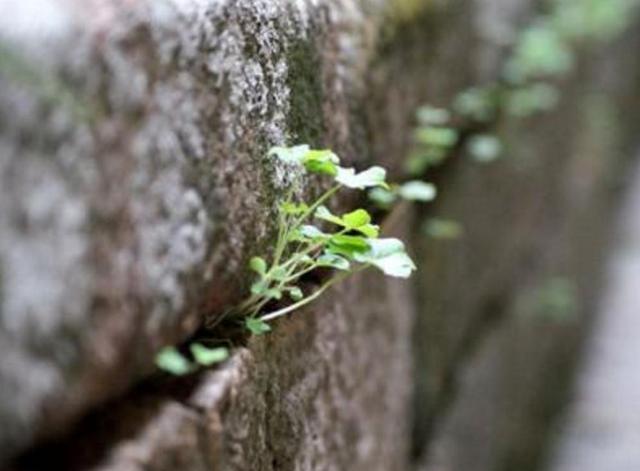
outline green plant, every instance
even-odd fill
[[[553,0],[551,3],[552,7],[550,19],[557,31],[564,37],[570,40],[582,40],[588,38],[607,40],[624,30],[633,16],[634,0]]]
[[[504,70],[505,78],[514,83],[522,83],[533,78],[562,75],[572,69],[574,62],[573,51],[559,33],[553,26],[551,22],[541,19],[523,31],[516,45],[512,55],[507,62]]]
[[[257,276],[250,289],[250,296],[223,316],[243,319],[245,328],[257,336],[271,330],[268,322],[300,308],[314,300],[336,283],[355,273],[374,266],[389,276],[407,279],[416,267],[406,252],[403,242],[394,238],[379,238],[379,227],[372,223],[371,215],[363,208],[339,215],[333,214],[325,204],[343,188],[362,190],[372,188],[387,192],[395,198],[399,196],[411,200],[429,200],[435,197],[435,188],[428,183],[414,182],[391,186],[385,182],[386,172],[382,167],[375,166],[358,173],[352,168],[341,168],[339,156],[328,150],[315,150],[306,145],[290,147],[274,147],[267,153],[297,174],[306,172],[334,178],[334,185],[310,204],[295,200],[292,187],[278,207],[278,227],[276,243],[270,256],[255,256],[250,259],[249,267]],[[208,366],[225,360],[229,353],[225,347],[208,348],[198,342],[189,345],[192,361],[173,347],[167,347],[161,350],[155,358],[158,367],[175,375],[183,375],[194,371],[200,366]],[[336,272],[315,289],[308,291],[298,284],[300,277],[320,268],[332,270]],[[269,312],[262,312],[275,301],[281,302],[287,297],[291,303]],[[332,231],[310,224],[311,219],[331,227]]]
[[[169,346],[162,349],[156,356],[156,365],[161,369],[175,375],[182,375],[190,373],[196,370],[200,366],[210,366],[221,362],[227,359],[229,355],[228,349],[224,347],[209,348],[199,343],[195,343],[189,344],[189,348],[193,361],[189,360],[186,356],[182,355],[175,347]]]
[[[417,180],[412,180],[401,185],[393,184],[386,188],[380,187],[376,187],[370,190],[368,194],[370,200],[376,204],[379,208],[388,209],[399,199],[403,199],[408,201],[425,202],[432,201],[437,195],[437,189],[433,184]]]
[[[251,287],[251,295],[226,315],[243,318],[246,328],[257,335],[270,331],[268,322],[296,310],[316,299],[331,286],[353,274],[369,267],[376,267],[389,276],[407,278],[416,267],[407,254],[403,242],[394,238],[379,238],[379,227],[372,223],[371,215],[364,209],[360,208],[340,215],[333,214],[325,204],[343,188],[362,190],[372,188],[391,189],[385,181],[386,171],[377,165],[357,174],[353,168],[341,168],[339,156],[328,150],[314,150],[305,145],[290,147],[275,147],[269,152],[270,156],[295,169],[332,178],[335,184],[311,204],[296,200],[291,189],[278,207],[278,233],[273,252],[268,256],[254,256],[249,263],[250,268],[257,276]],[[331,269],[336,272],[317,288],[308,292],[299,284],[300,277],[319,268]],[[263,312],[271,302],[289,298],[291,303],[269,312]],[[334,229],[330,230],[311,224],[312,219]],[[413,197],[421,190],[414,188]]]
[[[496,84],[488,84],[490,85],[471,87],[462,91],[455,97],[452,107],[461,117],[474,121],[481,122],[487,122],[494,118],[499,102],[498,98],[500,91]]]
[[[450,151],[457,143],[459,139],[459,131],[448,125],[450,118],[450,113],[445,109],[433,107],[429,105],[424,105],[417,110],[416,115],[419,125],[414,132],[414,138],[415,146],[413,151],[410,155],[405,164],[405,170],[412,175],[420,175],[424,173],[428,167],[438,165],[443,162],[448,155]]]
[[[550,84],[539,82],[519,87],[504,93],[503,98],[503,105],[507,113],[511,116],[518,118],[526,118],[539,112],[552,110],[556,106],[560,99],[558,90]]]

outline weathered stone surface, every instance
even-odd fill
[[[38,469],[46,465],[57,469],[136,470],[165,470],[180,466],[191,470],[246,469],[406,469],[408,462],[411,367],[410,330],[412,313],[405,299],[411,296],[409,285],[396,281],[388,281],[376,273],[361,275],[335,290],[334,296],[279,323],[272,336],[252,339],[247,349],[241,349],[220,370],[168,384],[157,381],[124,400],[106,407],[85,421],[71,438],[35,452],[21,462],[16,469]],[[357,316],[352,314],[356,304],[360,305]]]
[[[34,0],[7,4],[16,13],[2,20],[1,154],[0,241],[0,344],[1,368],[0,419],[6,426],[0,436],[0,456],[27,443],[40,423],[53,430],[96,401],[119,390],[148,370],[153,351],[190,333],[206,313],[215,313],[243,288],[245,261],[252,251],[264,246],[277,193],[286,176],[263,159],[269,144],[302,139],[316,145],[330,144],[353,162],[348,93],[356,93],[359,63],[365,55],[359,42],[365,22],[359,9],[349,2],[329,4],[258,1],[224,2],[91,2],[81,5],[63,1]]]
[[[49,436],[57,440],[34,448],[14,464],[16,469],[192,470],[229,469],[410,469],[410,424],[415,428],[414,454],[427,467],[431,439],[456,440],[451,428],[436,428],[451,401],[461,365],[485,337],[493,354],[479,354],[481,367],[492,371],[503,344],[489,336],[498,311],[539,275],[538,254],[550,247],[546,259],[571,247],[586,220],[567,216],[591,210],[593,220],[609,210],[598,205],[603,177],[621,166],[596,162],[608,150],[585,138],[593,129],[579,124],[583,111],[568,91],[562,113],[525,122],[522,129],[499,123],[512,157],[490,167],[469,166],[459,154],[437,176],[443,197],[434,209],[392,215],[386,226],[411,237],[423,271],[414,283],[388,282],[375,273],[355,278],[316,305],[279,322],[270,337],[253,339],[222,368],[172,382],[156,378],[103,406],[149,373],[154,351],[163,344],[182,340],[202,322],[238,300],[247,284],[246,258],[269,245],[275,202],[290,177],[263,157],[270,144],[295,141],[331,147],[351,164],[381,163],[398,176],[409,144],[414,108],[425,101],[444,106],[465,87],[494,79],[508,48],[502,39],[531,17],[536,2],[525,0],[430,1],[272,0],[117,1],[11,0],[14,16],[0,19],[0,356],[0,462]],[[426,242],[418,227],[423,217],[436,213],[460,220],[467,230],[462,240],[450,244]],[[616,91],[614,104],[634,95],[637,63],[619,60],[623,75],[590,81]],[[512,333],[504,326],[506,342],[538,347],[534,336],[549,334],[555,327]],[[552,352],[580,333],[561,330],[550,342]],[[511,392],[498,375],[488,375],[502,398]],[[467,459],[465,442],[460,440],[449,448]],[[297,183],[311,194],[320,186],[315,181]],[[532,378],[543,377],[546,349]],[[459,407],[477,410],[463,392]],[[594,151],[586,161],[576,157],[578,149]],[[581,70],[588,78],[598,77],[597,67]]]

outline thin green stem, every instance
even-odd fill
[[[281,309],[265,315],[260,317],[260,320],[265,321],[269,321],[281,316],[285,315],[309,303],[317,298],[334,283],[330,281],[323,285],[317,290],[313,293],[307,297],[293,304]]]
[[[312,264],[308,266],[308,267],[301,270],[292,274],[286,278],[281,281],[285,284],[288,283],[297,279],[303,275],[313,270],[319,266],[316,264]]]
[[[290,227],[288,214],[283,212],[280,204],[278,208],[278,221],[279,225],[278,232],[278,238],[276,244],[276,249],[274,255],[274,260],[270,270],[271,271],[277,266],[285,250],[290,231],[292,230]],[[293,192],[293,188],[290,188],[285,199],[285,203],[291,203]]]
[[[298,219],[294,220],[293,227],[298,227],[305,220],[321,205],[328,199],[332,196],[341,188],[340,183],[330,189],[326,192],[311,205],[308,210],[303,213]]]
[[[332,278],[310,295],[295,303],[286,307],[260,317],[260,320],[266,322],[287,314],[302,307],[318,298],[322,293],[328,289],[334,284],[341,281],[349,276],[367,268],[370,264],[366,264],[352,271],[345,272]]]

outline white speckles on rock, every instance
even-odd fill
[[[269,214],[277,201],[278,173],[263,157],[268,144],[286,142],[289,136],[289,49],[300,41],[307,41],[311,23],[321,29],[323,20],[312,13],[325,2],[255,0],[217,1],[75,2],[71,0],[3,0],[15,12],[0,19],[0,34],[20,68],[0,77],[0,267],[0,357],[17,359],[0,367],[0,384],[11,384],[10,395],[0,401],[0,461],[29,442],[32,431],[45,427],[48,420],[64,425],[93,404],[122,389],[151,363],[154,348],[180,339],[198,324],[193,314],[212,292],[224,303],[230,295],[220,286],[241,280],[246,257],[270,234]],[[108,388],[96,388],[114,368],[121,372]],[[45,418],[40,412],[50,406],[56,400],[55,414]],[[29,370],[40,373],[35,387]]]
[[[194,331],[202,317],[201,306],[215,313],[237,299],[246,280],[246,259],[269,244],[279,189],[293,182],[300,191],[311,186],[300,178],[293,178],[264,156],[269,145],[287,143],[295,136],[306,134],[305,122],[293,122],[292,111],[308,116],[318,131],[328,124],[348,136],[350,109],[346,99],[352,84],[364,82],[364,60],[356,58],[363,41],[347,37],[362,35],[364,19],[354,1],[316,0],[148,0],[144,1],[4,0],[26,14],[14,24],[16,31],[0,28],[0,35],[22,69],[0,77],[0,357],[18,359],[0,367],[0,384],[11,384],[10,393],[0,404],[0,462],[30,443],[33,431],[49,429],[52,422],[64,428],[93,405],[123,390],[151,368],[154,351],[163,344],[178,342]],[[293,100],[291,73],[312,67],[314,72],[295,77],[303,110]],[[43,23],[44,36],[21,26],[29,15],[32,26]],[[38,371],[37,387],[24,371]],[[330,99],[331,107],[320,103],[320,97]],[[19,79],[26,69],[29,83]],[[0,25],[15,20],[7,15]]]

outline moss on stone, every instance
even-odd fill
[[[287,81],[290,91],[290,107],[287,119],[288,128],[294,141],[301,143],[308,143],[314,146],[321,146],[323,131],[322,101],[323,95],[321,76],[321,65],[316,48],[311,40],[302,40],[294,41],[288,51],[288,70]]]

